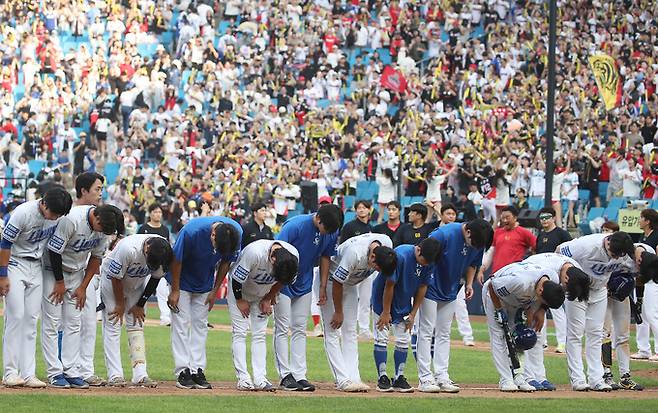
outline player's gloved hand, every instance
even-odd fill
[[[86,300],[86,290],[81,284],[81,286],[77,288],[71,296],[72,298],[76,300],[76,309],[80,310],[80,311],[84,309],[85,304]]]
[[[65,294],[66,288],[63,280],[60,280],[55,282],[52,293],[50,294],[48,298],[52,301],[52,303],[56,305],[62,303],[64,294]]]
[[[505,311],[501,309],[496,309],[494,315],[494,321],[500,325],[502,326],[504,324],[508,322],[508,318],[506,313]]]
[[[130,313],[133,317],[133,326],[138,325],[142,327],[145,319],[145,312],[144,308],[136,305],[129,310],[129,315]]]
[[[250,311],[250,307],[249,302],[243,299],[236,300],[236,302],[237,306],[244,318],[248,318]]]
[[[108,320],[114,324],[116,325],[118,321],[119,326],[120,325],[122,324],[124,312],[125,311],[123,305],[119,305],[117,304],[114,309],[114,310],[108,313]]]
[[[172,312],[177,313],[180,311],[178,307],[178,304],[180,295],[180,291],[179,291],[172,289],[169,295],[167,303],[168,306]]]
[[[344,318],[344,316],[342,312],[334,312],[334,314],[330,323],[330,324],[332,328],[337,330],[338,329],[342,326]]]
[[[382,312],[376,325],[376,326],[378,330],[382,330],[386,328],[391,324],[392,318],[390,314],[391,313],[388,313]]]
[[[5,296],[8,294],[10,287],[10,281],[8,277],[0,277],[0,296]]]

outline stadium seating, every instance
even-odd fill
[[[30,172],[34,174],[35,178],[43,168],[46,166],[46,162],[41,160],[29,160],[28,163],[29,168]]]
[[[344,203],[344,207],[346,210],[350,210],[354,209],[355,203],[355,196],[351,196],[347,195],[343,197]]]
[[[116,163],[107,163],[104,168],[104,172],[106,179],[106,185],[108,186],[114,183],[116,179],[119,174],[120,164]]]
[[[528,199],[528,203],[529,209],[533,210],[537,210],[542,208],[545,200],[540,197],[531,197],[529,198]]]
[[[617,221],[618,216],[619,212],[619,208],[618,207],[610,206],[606,207],[603,213],[604,218],[608,221]]]

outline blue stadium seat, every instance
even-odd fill
[[[651,206],[654,209],[658,209],[658,199],[656,200],[654,200]]]
[[[42,169],[46,166],[46,162],[41,160],[29,160],[28,163],[29,168],[30,172],[34,174],[35,176],[36,177]]]
[[[301,212],[297,210],[289,210],[288,212],[287,219],[292,218],[292,217],[297,216],[301,214]]]
[[[626,205],[626,199],[621,197],[612,197],[608,202],[608,207],[619,209]]]
[[[609,184],[608,182],[599,182],[599,194],[601,201],[602,205],[607,203],[606,197],[607,191]]]
[[[578,194],[579,192],[579,204],[584,205],[585,205],[589,202],[590,194],[590,190],[584,189],[579,189]]]
[[[413,202],[413,197],[409,196],[404,196],[400,199],[400,203],[403,208],[412,204]]]
[[[347,195],[345,196],[344,197],[344,207],[347,211],[348,210],[354,209],[355,201],[355,196],[351,196]]]
[[[608,221],[615,221],[616,223],[618,216],[619,212],[619,208],[609,205],[609,206],[605,208],[603,215]]]
[[[345,224],[355,219],[356,215],[357,214],[353,211],[346,211],[344,215],[344,224]]]
[[[529,209],[534,210],[538,210],[542,208],[544,200],[540,197],[529,197],[528,199],[528,203]]]
[[[601,207],[595,207],[590,209],[587,215],[587,222],[591,221],[596,218],[601,217],[603,216],[605,209]]]
[[[106,186],[113,185],[119,173],[120,165],[119,163],[107,163],[105,166],[104,170],[104,174],[106,178]]]
[[[421,196],[414,196],[416,197],[412,197],[411,202],[412,204],[417,203],[425,204],[424,203],[425,197]]]

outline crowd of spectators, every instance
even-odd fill
[[[317,183],[319,197],[355,194],[359,180],[377,181],[380,223],[387,203],[398,198],[397,184],[403,185],[403,195],[424,197],[432,207],[445,202],[480,205],[485,218],[496,219],[503,207],[545,194],[545,121],[548,9],[542,0],[399,0],[278,0],[195,0],[9,0],[0,5],[0,152],[0,174],[17,195],[40,180],[52,179],[70,186],[74,175],[88,170],[103,172],[112,181],[106,183],[107,201],[127,211],[135,225],[147,221],[150,205],[158,203],[175,233],[194,215],[221,214],[240,220],[250,216],[250,204],[265,201],[268,222],[281,222],[301,199],[300,183],[308,179]],[[557,226],[576,225],[578,189],[590,189],[592,207],[613,196],[658,199],[658,161],[655,157],[658,105],[658,3],[651,0],[559,0],[557,45],[556,138],[552,199],[569,203],[567,218],[557,209]],[[599,51],[615,57],[622,83],[621,105],[606,112],[587,60]],[[45,168],[30,175],[30,160],[44,161]],[[609,181],[606,193],[598,194],[599,182]],[[108,174],[110,165],[119,165],[117,174]]]

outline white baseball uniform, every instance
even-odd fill
[[[234,366],[238,380],[256,384],[257,388],[268,382],[266,376],[266,329],[269,316],[261,313],[259,306],[260,301],[270,290],[276,281],[272,275],[272,265],[269,258],[271,249],[274,244],[280,245],[299,259],[299,254],[295,247],[286,242],[261,239],[248,244],[241,252],[237,262],[233,264],[229,274],[228,305],[232,326],[232,349]],[[242,298],[250,304],[250,313],[248,317],[244,317],[238,308],[232,286],[232,280],[242,284]],[[250,328],[252,336],[251,341],[253,383],[247,369],[246,336]]]
[[[42,265],[41,260],[47,239],[55,232],[57,221],[46,220],[39,208],[40,199],[20,204],[13,212],[3,231],[2,248],[12,250],[8,266],[8,276],[11,286],[4,303],[4,319],[3,358],[4,378],[15,375],[27,380],[35,375],[35,360],[37,323],[41,310],[42,284]]]
[[[638,352],[644,354],[649,355],[658,354],[658,284],[652,281],[648,281],[645,285],[644,295],[641,315],[643,320],[642,324],[636,326],[636,336]],[[650,337],[653,332],[654,340],[654,348],[652,352],[650,341]]]
[[[115,311],[116,303],[111,280],[121,280],[124,298],[124,321],[128,334],[132,331],[143,331],[143,326],[137,324],[129,311],[139,300],[150,277],[161,278],[163,273],[161,268],[156,271],[152,271],[148,268],[144,252],[144,245],[147,240],[161,236],[153,234],[135,234],[120,240],[113,250],[103,259],[100,272],[101,280],[101,298],[105,306],[103,313],[103,339],[105,360],[109,380],[124,377],[121,359],[120,341],[121,333],[121,324],[109,321],[109,313]],[[145,359],[143,363],[133,363],[133,373],[132,382],[137,383],[147,376]]]
[[[374,242],[378,242],[383,246],[392,248],[392,241],[387,235],[376,233],[366,233],[349,239],[337,247],[337,255],[331,258],[330,272],[330,280],[327,284],[327,299],[325,304],[321,306],[321,312],[324,330],[324,341],[326,353],[336,384],[339,388],[349,381],[353,383],[360,383],[357,334],[357,320],[359,316],[359,303],[358,286],[373,275],[374,271],[369,265],[368,254],[370,245]],[[331,322],[335,311],[333,297],[333,288],[335,282],[343,285],[342,306],[344,316],[342,326],[338,329],[331,328]]]
[[[43,253],[43,290],[41,336],[42,349],[46,363],[48,380],[63,374],[69,378],[80,377],[78,367],[81,342],[80,332],[82,312],[76,308],[76,300],[72,296],[83,281],[90,255],[101,259],[107,245],[107,236],[101,232],[94,231],[90,224],[89,215],[95,207],[88,205],[74,206],[68,214],[60,219],[56,230],[47,243],[47,249],[61,255],[65,289],[63,303],[54,304],[49,297],[53,290],[56,282],[51,265],[49,252]],[[61,361],[58,357],[58,331],[61,322],[62,340]]]
[[[489,285],[492,286],[503,307],[511,321],[510,329],[514,328],[513,319],[518,309],[526,310],[531,307],[538,308],[538,301],[535,290],[538,282],[543,276],[548,276],[549,280],[559,284],[559,273],[553,269],[534,263],[524,261],[507,265],[496,272],[483,286],[483,303],[486,315],[491,343],[491,348],[494,364],[500,375],[500,384],[516,381],[511,372],[506,343],[502,328],[494,319],[495,308],[489,292]],[[536,378],[537,363],[526,362],[523,367],[523,380],[527,381],[535,379],[541,381],[545,380],[545,371],[542,377]],[[525,353],[535,360],[539,357],[535,353],[543,353],[542,342],[543,330],[537,333],[537,344]],[[543,370],[543,357],[541,357],[542,365],[541,370]]]
[[[607,283],[612,272],[622,269],[623,259],[612,259],[607,253],[604,246],[604,240],[610,234],[592,234],[561,244],[558,248],[559,253],[573,259],[579,263],[583,271],[589,275],[591,281],[588,301],[581,302],[577,300],[565,302],[565,310],[567,318],[567,335],[566,350],[570,378],[572,385],[587,384],[583,368],[582,351],[582,339],[585,335],[587,367],[587,373],[590,387],[595,387],[603,382],[603,369],[601,361],[601,348],[604,322],[607,305]]]

